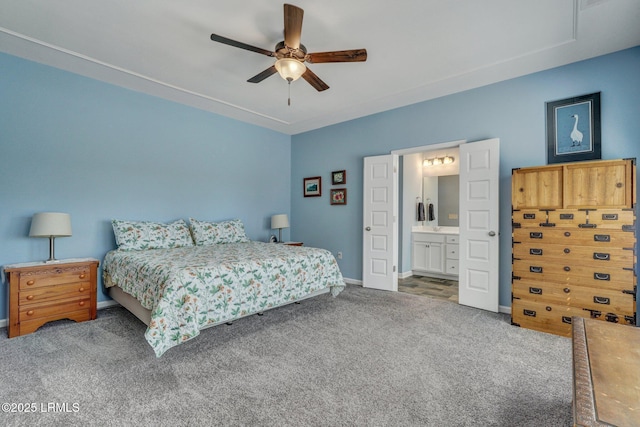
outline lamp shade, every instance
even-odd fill
[[[291,58],[281,58],[276,61],[275,65],[276,69],[282,78],[289,81],[294,81],[301,77],[306,71],[306,67],[301,61]]]
[[[45,212],[41,213],[37,213],[33,215],[31,225],[29,236],[32,237],[67,237],[72,235],[70,215],[65,213]]]
[[[288,228],[289,227],[289,223],[288,216],[285,214],[276,214],[278,215],[273,215],[271,218],[271,228],[274,229]]]

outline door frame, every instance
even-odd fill
[[[467,140],[457,140],[446,142],[403,149],[393,150],[389,153],[401,156],[415,154],[451,148],[456,148],[463,144],[467,144]],[[399,193],[399,180],[394,188],[396,201],[400,207],[401,200],[398,198],[402,197]],[[395,243],[397,246],[399,242],[399,231],[397,227],[394,237]],[[397,261],[399,270],[402,264],[399,258]],[[405,256],[404,247],[402,251],[403,259]],[[403,224],[403,231],[404,229],[404,222]],[[399,224],[401,219],[399,218]]]

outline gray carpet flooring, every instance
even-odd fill
[[[124,309],[117,307],[99,311],[98,320],[76,324],[65,320],[46,325],[33,334],[8,340],[5,333],[0,333],[0,402],[35,405],[35,413],[0,413],[0,425],[96,425],[327,426],[571,426],[571,343],[569,339],[510,326],[508,315],[491,313],[421,296],[364,289],[350,285],[337,299],[326,295],[247,318],[203,331],[200,336],[156,358],[143,337],[145,326]],[[58,404],[58,411],[51,409],[50,403]]]

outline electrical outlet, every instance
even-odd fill
[[[338,259],[342,259],[342,255],[343,255],[341,251],[337,252],[337,257]]]

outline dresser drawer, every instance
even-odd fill
[[[603,311],[632,316],[635,312],[635,305],[632,294],[623,293],[619,290],[601,289],[570,284],[563,284],[544,282],[539,282],[531,280],[513,280],[512,289],[513,297],[542,303],[550,303],[560,305],[569,305],[577,308]],[[629,291],[633,292],[632,285]]]
[[[20,274],[19,287],[20,290],[48,286],[80,282],[89,280],[90,272],[89,268],[85,265],[80,267],[54,267],[50,269],[43,269],[31,272]]]
[[[548,211],[548,223],[553,224],[557,227],[563,227],[578,228],[580,224],[584,224],[587,223],[587,211],[575,210],[557,210],[553,211]]]
[[[91,310],[89,309],[83,309],[74,311],[32,319],[26,320],[20,322],[20,329],[21,335],[28,334],[34,332],[41,326],[50,321],[54,321],[64,319],[69,319],[78,322],[87,321],[92,319]]]
[[[541,223],[545,223],[547,220],[547,211],[543,210],[536,210],[516,210],[512,212],[512,222],[519,225],[520,227],[529,228],[534,228],[539,227]]]
[[[446,243],[449,244],[458,244],[459,242],[459,235],[455,234],[457,235],[446,235]]]
[[[90,308],[90,298],[88,295],[74,298],[67,301],[58,301],[47,303],[29,305],[21,306],[19,312],[19,320],[21,323],[26,320],[55,316],[62,319],[61,315],[68,312],[71,312]]]
[[[613,247],[605,248],[601,248],[589,246],[567,245],[559,245],[540,242],[534,243],[513,243],[513,254],[514,258],[525,260],[529,260],[534,263],[545,262],[550,259],[557,263],[570,263],[574,265],[589,265],[599,268],[597,269],[618,267],[621,268],[633,268],[635,263],[636,258],[633,250]]]
[[[620,230],[624,226],[633,226],[635,219],[635,213],[631,210],[619,210],[598,209],[598,210],[589,210],[589,223],[596,225],[596,229],[615,229]]]
[[[553,227],[542,227],[536,230],[528,229],[513,229],[513,236],[514,242],[533,244],[541,242],[555,244],[568,244],[592,246],[600,248],[613,247],[633,248],[635,244],[635,233],[616,230],[578,229],[560,229]]]
[[[547,303],[525,300],[514,299],[512,303],[512,323],[519,325],[519,326],[544,332],[552,333],[564,336],[570,336],[572,331],[571,320],[571,316],[589,317],[590,313],[578,308],[565,305],[558,305]]]
[[[32,304],[56,300],[72,298],[76,296],[88,296],[91,291],[91,282],[80,282],[78,283],[74,283],[44,287],[38,287],[31,289],[24,290],[19,292],[19,302],[20,306],[27,304]]]
[[[571,283],[585,286],[589,286],[608,289],[615,289],[624,290],[629,288],[631,283],[634,283],[634,272],[631,270],[625,270],[621,268],[603,268],[591,266],[575,266],[551,263],[548,259],[541,258],[539,263],[534,263],[528,260],[513,260],[513,275],[524,279],[562,283]]]
[[[445,235],[436,233],[412,233],[413,241],[416,242],[420,242],[431,243],[429,242],[438,243],[445,243]]]

